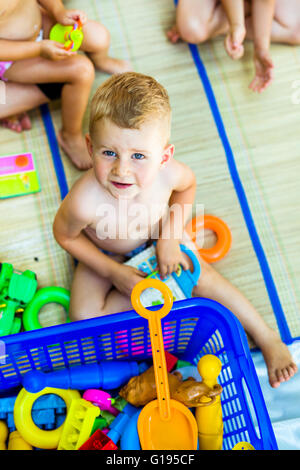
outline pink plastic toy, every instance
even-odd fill
[[[114,401],[113,397],[112,399],[110,394],[104,391],[96,389],[89,389],[84,392],[83,397],[86,400],[91,402],[95,405],[100,407],[102,411],[103,410],[108,411],[115,416],[119,415],[119,410],[118,410],[111,405],[115,402]]]

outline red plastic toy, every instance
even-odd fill
[[[95,431],[95,433],[78,449],[81,450],[117,450],[118,448],[110,438],[104,433],[99,429]]]

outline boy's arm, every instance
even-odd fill
[[[192,170],[183,164],[176,162],[173,189],[169,202],[169,212],[166,220],[162,221],[159,239],[157,240],[156,251],[159,272],[162,279],[178,269],[180,263],[184,269],[189,269],[189,264],[186,258],[182,252],[179,245],[183,238],[184,230],[187,220],[190,216],[195,195],[196,187],[196,180]]]
[[[65,25],[70,25],[75,24],[76,21],[80,20],[82,24],[85,24],[87,20],[86,14],[82,10],[72,9],[70,10],[66,9],[61,0],[38,0],[39,4],[47,10],[55,18],[58,23]]]
[[[249,86],[254,91],[261,92],[270,85],[273,80],[273,71],[274,65],[269,51],[271,36],[272,23],[274,14],[275,0],[253,0],[252,5],[252,19],[254,43],[254,56],[255,76]]]
[[[243,43],[246,34],[245,23],[244,0],[221,0],[224,9],[229,23],[229,32],[225,38],[225,48],[229,56],[233,59],[237,59],[241,58],[244,52]]]
[[[35,57],[39,57],[41,53],[41,42],[29,41],[17,41],[0,39],[0,60],[5,61],[14,61],[18,60],[31,58]]]
[[[107,278],[112,278],[119,264],[101,252],[87,236],[83,233],[83,229],[89,225],[91,217],[89,212],[91,207],[88,203],[83,207],[81,195],[71,190],[62,203],[56,215],[53,225],[53,230],[54,236],[59,245],[63,248],[76,259],[88,266],[102,277]]]
[[[183,235],[184,229],[188,219],[192,211],[192,206],[195,198],[196,186],[196,179],[192,170],[186,165],[179,162],[175,162],[177,167],[176,172],[173,191],[170,198],[169,203],[170,212],[169,213],[169,218],[166,223],[161,227],[160,239],[167,238],[177,239],[181,240]]]
[[[270,46],[271,32],[272,23],[274,15],[275,0],[252,0],[252,22],[254,41],[254,49],[261,51],[268,51]]]
[[[244,0],[221,0],[224,9],[231,28],[232,30],[235,26],[239,26],[244,25]]]

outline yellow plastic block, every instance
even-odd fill
[[[6,442],[8,435],[8,428],[5,422],[4,421],[0,421],[0,450],[6,450]]]
[[[87,441],[90,436],[95,419],[100,413],[100,408],[81,398],[73,400],[66,418],[57,450],[77,450],[83,443]]]

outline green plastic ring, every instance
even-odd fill
[[[38,290],[35,295],[26,308],[23,314],[23,324],[25,331],[28,331],[42,328],[42,325],[40,324],[38,316],[40,311],[43,306],[49,303],[57,303],[63,306],[67,313],[67,322],[70,322],[68,315],[70,300],[70,293],[67,289],[60,287],[51,287],[45,287]]]

